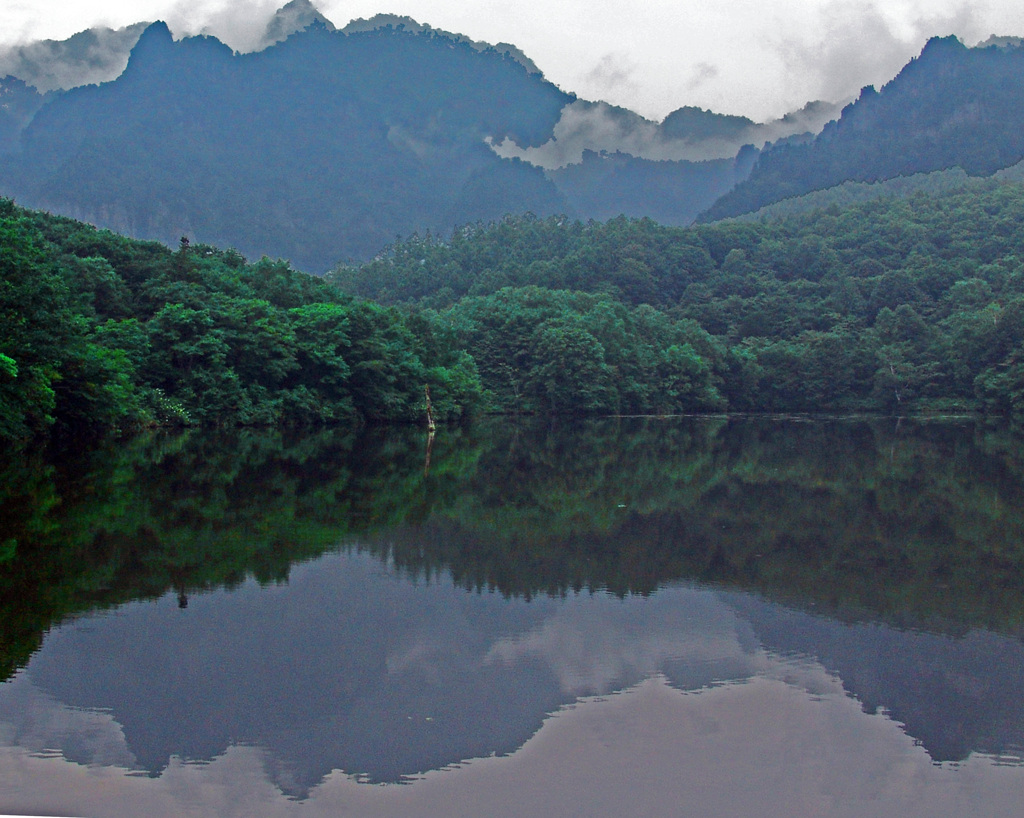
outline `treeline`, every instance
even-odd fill
[[[423,420],[426,386],[439,419],[461,418],[474,410],[529,413],[632,414],[725,411],[980,411],[1024,420],[1024,185],[989,180],[935,195],[883,198],[760,222],[730,222],[685,229],[619,217],[603,224],[524,216],[462,228],[446,239],[428,235],[398,242],[365,266],[340,268],[322,280],[277,261],[246,262],[237,252],[184,243],[175,251],[3,203],[0,207],[0,438],[20,439],[49,426],[119,428],[152,424],[310,424],[352,419]]]
[[[580,326],[569,366],[603,357],[619,390],[602,403],[603,411],[634,410],[639,404],[627,398],[634,375],[615,358],[618,351],[650,343],[635,327],[647,320],[676,333],[672,341],[654,340],[649,350],[689,344],[700,360],[687,394],[701,399],[676,404],[677,410],[718,407],[747,411],[849,411],[980,410],[1024,420],[1024,186],[980,180],[954,191],[902,199],[880,198],[843,209],[835,207],[758,223],[727,222],[687,229],[663,227],[649,220],[614,219],[604,224],[521,217],[462,229],[446,240],[431,235],[402,241],[365,266],[340,268],[328,277],[344,290],[383,302],[433,308],[456,329],[458,339],[477,357],[483,384],[507,397],[511,387],[501,383],[498,372],[521,369],[520,338],[514,326],[494,333],[495,312],[516,303],[581,304],[584,299],[560,291],[585,291],[609,318]],[[619,340],[605,329],[617,320]],[[577,352],[589,344],[589,356]]]
[[[260,424],[333,422],[355,418],[406,420],[423,416],[424,386],[431,387],[435,414],[442,418],[457,417],[472,407],[481,393],[473,361],[449,339],[450,331],[425,315],[415,316],[343,295],[327,282],[291,269],[287,263],[264,259],[250,265],[236,252],[183,243],[175,253],[159,243],[135,241],[67,219],[19,209],[8,200],[0,200],[0,440],[19,440],[54,425],[67,430],[198,423]]]

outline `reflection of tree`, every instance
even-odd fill
[[[1012,472],[977,449],[969,425],[745,421],[608,422],[531,432],[529,445],[513,445],[512,432],[499,432],[455,506],[438,510],[422,524],[388,532],[375,549],[414,573],[447,569],[468,588],[496,588],[507,594],[563,593],[579,588],[607,588],[617,593],[648,592],[671,580],[694,579],[760,590],[795,603],[843,613],[935,624],[938,618],[1016,630],[1024,612],[1024,588],[1019,575],[1023,526],[1019,483]],[[995,433],[995,437],[1021,460],[1019,440]]]
[[[141,437],[79,457],[29,458],[6,466],[0,478],[0,541],[16,544],[0,570],[1,673],[8,676],[36,648],[43,632],[69,613],[174,592],[179,598],[253,577],[265,583],[286,581],[291,565],[350,541],[413,574],[450,573],[460,585],[525,596],[601,587],[620,594],[652,592],[668,581],[694,580],[762,591],[774,598],[848,615],[956,627],[980,624],[999,630],[1019,630],[1024,616],[1024,496],[1024,445],[1008,434],[956,424],[700,419],[607,419],[584,423],[507,418],[462,429],[447,428],[430,446],[430,470],[423,474],[427,443],[418,428],[327,431],[315,434],[220,433]]]
[[[459,429],[446,430],[446,447],[435,446],[431,480],[422,479],[423,443],[415,429],[383,430],[370,428],[289,437],[279,433],[227,433],[143,436],[101,448],[88,455],[59,455],[50,466],[41,458],[13,462],[0,473],[0,541],[16,540],[15,556],[0,569],[0,641],[5,658],[0,670],[5,676],[29,656],[43,631],[69,613],[140,598],[153,598],[173,589],[180,598],[216,586],[234,586],[251,576],[264,583],[285,581],[293,562],[318,556],[352,534],[418,516],[417,510],[434,502],[434,486],[443,488],[451,469],[469,469],[475,446],[461,447]]]

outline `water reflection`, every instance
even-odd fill
[[[1020,449],[1012,438],[958,423],[895,429],[887,424],[694,420],[529,429],[503,425],[450,432],[434,441],[429,474],[423,470],[426,441],[416,430],[297,437],[146,439],[35,469],[11,466],[0,540],[16,544],[0,575],[4,661],[11,674],[0,695],[0,811],[117,814],[128,804],[174,813],[199,789],[258,814],[291,814],[290,797],[325,812],[430,814],[442,797],[446,814],[501,814],[499,794],[516,794],[508,814],[550,814],[561,797],[585,814],[662,814],[684,796],[695,814],[741,813],[767,792],[779,814],[982,814],[1024,794],[1024,769],[994,762],[1018,759],[1024,746]],[[630,808],[613,808],[624,791],[635,794]],[[406,786],[375,788],[358,782],[403,782]],[[231,814],[204,800],[201,812]]]
[[[849,698],[812,699],[779,681],[757,679],[746,685],[720,687],[687,697],[654,678],[615,696],[581,702],[548,718],[540,732],[511,757],[476,759],[450,770],[434,771],[406,786],[370,787],[339,771],[331,774],[303,802],[290,801],[266,781],[261,749],[237,744],[207,765],[186,764],[175,758],[158,779],[131,776],[117,768],[83,768],[15,750],[0,750],[0,773],[8,784],[16,767],[20,782],[35,784],[33,804],[46,804],[55,815],[61,805],[76,804],[79,814],[173,816],[189,813],[227,815],[465,816],[620,815],[686,815],[989,816],[1016,814],[1021,799],[1019,771],[976,755],[959,767],[937,766],[885,716],[865,716]],[[8,804],[17,805],[15,788],[4,786]]]
[[[57,808],[39,797],[63,778],[79,800],[82,776],[97,788],[98,814],[125,814],[140,802],[112,799],[111,792],[159,801],[169,815],[203,792],[203,810],[213,813],[237,798],[237,814],[288,813],[286,794],[326,813],[339,807],[381,815],[402,804],[413,814],[443,814],[436,797],[456,814],[479,814],[480,804],[495,804],[486,814],[550,814],[553,802],[575,799],[577,811],[593,814],[662,814],[675,797],[686,797],[693,814],[744,814],[761,798],[772,804],[757,814],[865,814],[853,808],[890,790],[882,814],[957,814],[935,796],[939,790],[961,807],[997,805],[1000,788],[1019,798],[1024,786],[1019,769],[1012,779],[979,755],[966,758],[959,767],[931,767],[934,747],[914,740],[930,731],[992,754],[1019,751],[1022,647],[1017,640],[984,632],[955,638],[816,617],[742,593],[669,586],[645,598],[585,594],[528,602],[465,592],[446,581],[415,585],[366,556],[338,554],[296,568],[287,589],[255,584],[197,596],[184,612],[173,595],[69,622],[50,634],[42,651],[0,691],[0,782],[5,810]],[[411,795],[353,790],[354,783],[411,781]],[[963,793],[983,780],[996,788],[973,802]],[[916,720],[905,719],[872,698],[906,707]],[[500,806],[519,787],[516,810]],[[148,788],[129,774],[133,770],[150,777]],[[644,781],[643,795],[620,800]],[[89,802],[74,800],[79,815]]]

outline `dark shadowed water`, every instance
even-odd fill
[[[416,428],[282,434],[228,433],[141,437],[82,452],[27,453],[8,459],[0,474],[0,799],[0,813],[88,816],[357,815],[1003,816],[1019,814],[1024,791],[1024,439],[968,421],[683,418],[581,422],[489,421],[428,437]]]

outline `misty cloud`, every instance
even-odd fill
[[[126,66],[131,49],[149,23],[141,22],[121,29],[96,28],[81,32],[64,41],[46,40],[0,49],[0,77],[8,75],[18,77],[41,92],[109,81],[120,75]]]
[[[244,3],[231,2],[223,0],[178,0],[163,17],[176,38],[199,35],[207,35],[216,37],[236,51],[245,52],[259,50],[266,45],[267,28],[281,0],[249,0]]]
[[[817,662],[801,657],[780,655],[762,647],[749,621],[730,604],[730,596],[702,589],[681,587],[663,590],[642,605],[619,605],[603,597],[576,597],[563,604],[529,632],[501,637],[492,644],[484,663],[511,666],[538,660],[550,669],[564,694],[580,697],[608,695],[655,677],[664,677],[676,689],[694,691],[760,677],[777,680],[815,696],[846,696],[842,680]]]
[[[816,98],[834,99],[855,96],[860,87],[870,84],[880,86],[894,77],[908,61],[917,55],[928,38],[956,33],[970,43],[986,35],[984,25],[975,7],[966,3],[951,3],[914,16],[909,10],[879,5],[873,0],[853,4],[832,0],[821,7],[817,36],[813,41],[792,35],[776,37],[771,43],[782,61],[788,75],[801,77],[804,87],[810,86]]]
[[[0,77],[12,75],[43,92],[115,80],[126,67],[131,50],[150,22],[140,22],[120,29],[97,27],[80,32],[63,41],[45,40],[0,49]],[[294,0],[276,10],[277,0],[264,0],[247,6],[212,2],[199,3],[183,0],[170,8],[163,16],[176,38],[200,35],[213,35],[240,53],[261,50],[318,21],[334,31],[334,25],[307,0]]]
[[[683,109],[706,126],[700,132],[682,133],[678,127],[666,127],[679,112],[674,112],[660,124],[626,109],[599,102],[576,100],[563,108],[559,122],[554,127],[552,139],[538,147],[522,148],[510,139],[490,145],[503,158],[518,158],[547,169],[553,169],[579,163],[585,150],[614,153],[621,152],[643,159],[700,161],[734,157],[743,145],[750,144],[761,147],[764,143],[808,132],[817,133],[829,121],[839,115],[841,104],[814,102],[777,120],[759,124],[739,117],[723,117],[697,109]]]
[[[812,99],[838,100],[854,97],[863,85],[885,83],[935,35],[957,34],[969,45],[995,35],[1024,35],[1024,6],[1012,0],[806,0],[782,0],[737,4],[650,2],[641,6],[561,0],[540,5],[489,3],[453,5],[428,0],[414,0],[395,10],[424,19],[440,30],[465,31],[482,40],[507,42],[518,60],[525,50],[555,84],[586,97],[630,108],[654,120],[683,105],[744,114],[758,121],[775,117]],[[0,42],[24,44],[31,36],[65,37],[79,25],[123,26],[139,19],[165,19],[176,37],[203,33],[218,37],[239,52],[258,50],[267,44],[267,26],[281,0],[121,0],[89,5],[65,0],[19,0],[0,6]],[[341,27],[351,18],[363,17],[372,22],[384,7],[374,0],[313,0],[315,7]],[[0,57],[9,58],[11,47],[0,47]]]
[[[618,606],[602,598],[576,598],[561,607],[541,625],[526,633],[497,639],[484,661],[508,666],[538,658],[551,668],[563,693],[575,696],[604,695],[636,684],[663,671],[667,662],[683,662],[700,667],[706,677],[696,683],[700,686],[724,679],[754,676],[763,662],[744,623],[710,591],[682,589],[663,592],[658,601],[642,606]]]
[[[4,746],[18,746],[35,753],[52,753],[55,748],[60,748],[63,756],[69,760],[83,764],[110,765],[126,768],[134,766],[135,760],[127,745],[123,730],[109,712],[67,706],[35,686],[25,671],[21,671],[4,683],[4,694],[0,699],[0,743]]]
[[[316,9],[309,0],[292,0],[284,6],[276,11],[266,26],[263,41],[267,46],[284,40],[294,32],[303,30],[316,22],[323,24],[330,31],[336,30],[334,24]]]

